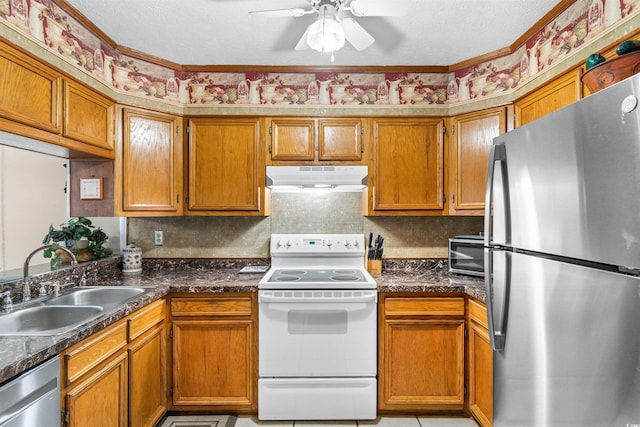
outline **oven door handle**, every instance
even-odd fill
[[[377,294],[373,293],[371,294],[356,296],[339,296],[335,297],[319,296],[302,296],[298,295],[288,296],[259,295],[259,302],[270,303],[314,303],[318,302],[344,303],[362,303],[377,302]]]

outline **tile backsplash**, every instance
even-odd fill
[[[382,234],[385,238],[385,258],[445,258],[447,254],[447,238],[461,234],[476,234],[482,230],[482,217],[367,217],[362,215],[362,193],[320,192],[301,192],[297,193],[272,193],[272,213],[270,217],[184,217],[128,218],[128,242],[132,242],[143,249],[143,257],[158,258],[269,258],[269,236],[273,233],[367,233]],[[164,234],[164,246],[153,246],[153,230],[162,230]]]

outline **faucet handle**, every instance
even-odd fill
[[[2,298],[1,305],[2,311],[9,312],[13,309],[13,305],[11,297],[11,292],[12,291],[8,290],[1,293]]]
[[[57,280],[53,281],[45,281],[40,283],[39,294],[40,297],[43,297],[47,295],[47,291],[46,288],[48,287],[52,287],[53,289],[53,296],[57,298],[60,294],[60,282]]]
[[[43,297],[47,295],[46,288],[49,283],[50,285],[50,282],[44,281],[39,284],[39,290],[38,295],[39,297]]]

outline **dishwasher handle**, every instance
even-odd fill
[[[373,303],[377,302],[377,291],[359,292],[307,292],[302,291],[282,292],[275,291],[273,292],[265,292],[259,294],[259,303],[315,303],[319,302],[324,303]]]

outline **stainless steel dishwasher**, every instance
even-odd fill
[[[37,426],[60,427],[60,358],[56,356],[43,364],[24,373],[0,387],[0,427],[32,427]]]

